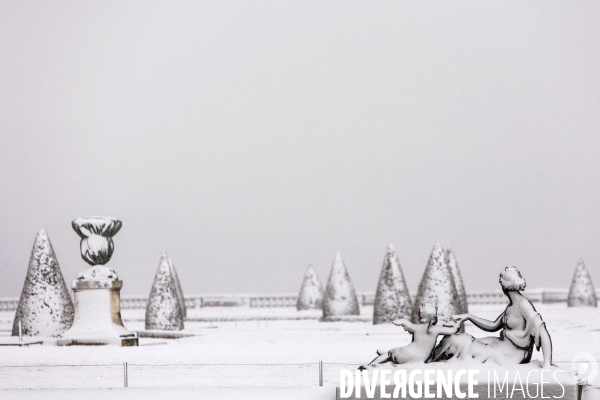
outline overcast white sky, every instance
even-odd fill
[[[113,215],[123,220],[110,264],[124,281],[123,293],[147,295],[163,249],[175,262],[185,293],[296,292],[308,265],[312,263],[325,282],[336,251],[341,252],[357,290],[374,290],[388,242],[395,243],[409,287],[415,291],[435,241],[454,248],[468,290],[497,289],[497,272],[506,265],[518,266],[531,287],[568,287],[578,258],[583,256],[595,282],[600,285],[600,3],[596,1],[561,2],[231,1],[191,1],[0,1],[0,296],[19,296],[37,229],[46,228],[68,285],[85,264],[79,253],[79,238],[69,225],[76,216]]]

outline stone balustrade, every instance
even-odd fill
[[[190,309],[206,307],[240,307],[263,308],[296,307],[297,294],[286,294],[247,294],[199,295],[191,295],[185,296],[186,307]],[[568,289],[539,289],[527,289],[525,293],[528,299],[535,303],[554,303],[567,301]],[[484,304],[506,304],[506,299],[503,293],[499,291],[489,292],[474,292],[466,294],[469,305]],[[140,296],[122,295],[121,300],[121,309],[146,309],[147,296]],[[19,298],[0,298],[0,311],[15,311],[18,305]],[[374,303],[375,292],[358,292],[357,296],[360,304],[365,307]],[[411,293],[413,300],[416,293]],[[600,291],[596,292],[600,298]]]

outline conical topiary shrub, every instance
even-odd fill
[[[306,271],[300,290],[297,301],[297,311],[312,309],[322,309],[323,289],[317,273],[311,264]]]
[[[179,278],[173,262],[172,261],[170,257],[168,257],[168,260],[175,283],[175,287],[177,292],[177,296],[180,303],[180,308],[181,306],[183,316],[184,318],[187,316],[187,312],[185,303],[185,299],[183,293]]]
[[[355,291],[346,268],[339,252],[338,252],[333,263],[326,288],[323,298],[323,318],[335,317],[353,315],[359,315],[360,311],[358,302]]]
[[[41,229],[36,236],[30,258],[28,270],[20,299],[15,315],[12,331],[13,337],[18,335],[18,323],[21,321],[23,335],[34,336],[44,336],[57,337],[70,328],[74,318],[74,310],[73,303],[61,272],[55,253],[45,230]]]
[[[568,296],[568,307],[573,307],[586,306],[597,307],[597,295],[591,278],[585,266],[583,259],[579,259],[570,288]]]
[[[438,320],[442,323],[450,321],[452,316],[460,313],[460,302],[454,281],[451,273],[445,261],[445,252],[440,244],[436,243],[432,251],[427,265],[418,289],[417,295],[413,307],[412,318],[413,322],[418,323],[418,312],[422,304],[427,303],[435,304],[437,308]]]
[[[459,297],[460,307],[459,313],[462,314],[468,313],[468,305],[466,292],[464,284],[460,270],[454,254],[451,247],[448,247],[445,251],[446,263],[452,275],[454,282],[456,286],[458,297]]]
[[[180,302],[178,296],[175,282],[167,255],[163,252],[153,283],[147,304],[145,320],[145,329],[150,330],[182,330],[184,327],[184,320]]]
[[[401,268],[399,260],[392,244],[390,244],[385,255],[376,292],[373,315],[373,324],[380,324],[402,318],[411,318],[412,304],[410,296]]]

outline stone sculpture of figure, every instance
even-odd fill
[[[387,352],[377,350],[378,357],[377,357],[367,365],[372,367],[389,362],[397,364],[404,364],[414,362],[425,362],[430,359],[439,335],[451,335],[457,333],[460,327],[460,323],[441,326],[437,326],[437,307],[429,303],[423,303],[419,309],[419,324],[415,324],[406,319],[401,319],[391,322],[398,326],[402,326],[405,330],[413,335],[412,342],[406,346],[393,348]],[[358,369],[366,369],[366,366],[362,366]]]
[[[549,368],[552,364],[552,345],[550,336],[540,315],[529,300],[519,292],[525,289],[526,283],[516,267],[507,267],[501,272],[499,280],[504,293],[509,298],[509,304],[505,310],[494,322],[468,314],[454,316],[456,322],[470,321],[479,328],[487,332],[501,331],[499,337],[488,337],[476,339],[469,334],[454,334],[445,336],[435,350],[433,360],[437,361],[451,359],[458,359],[465,360],[474,359],[482,363],[493,362],[504,366],[528,363],[531,359],[534,346],[543,353],[542,368]]]

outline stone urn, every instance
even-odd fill
[[[122,225],[121,221],[111,217],[81,217],[76,219],[72,222],[72,226],[75,231],[81,237],[80,246],[82,259],[90,265],[87,269],[81,270],[78,276],[77,280],[93,280],[100,279],[117,280],[118,277],[115,271],[111,268],[104,266],[110,259],[114,251],[114,243],[112,237],[117,234]]]
[[[57,345],[104,345],[111,344],[123,346],[138,346],[138,340],[135,333],[127,331],[123,324],[120,312],[120,292],[122,285],[116,272],[105,264],[109,262],[114,250],[114,243],[112,237],[117,234],[123,224],[120,220],[110,217],[79,217],[72,222],[72,227],[81,238],[80,247],[82,257],[90,266],[80,271],[76,280],[72,282],[75,300],[75,315],[73,326],[57,340]]]

